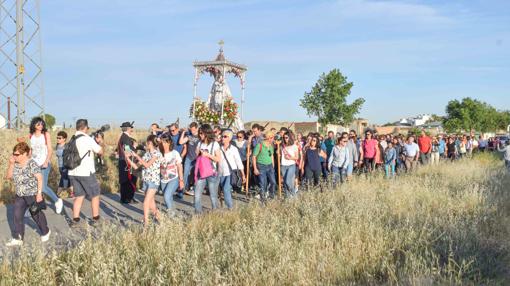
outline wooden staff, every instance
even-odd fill
[[[278,185],[279,195],[280,199],[282,197],[281,174],[280,157],[280,143],[277,143],[277,155],[278,173]]]
[[[250,159],[251,155],[250,152],[251,142],[247,142],[248,146],[247,147],[247,159],[246,163],[247,165],[247,169],[245,187],[245,192],[247,198],[248,196],[249,183],[250,173]]]

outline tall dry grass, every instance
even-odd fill
[[[218,212],[193,218],[186,222],[163,220],[159,226],[143,231],[138,227],[122,230],[112,225],[105,226],[97,235],[89,237],[69,251],[31,254],[23,253],[13,261],[4,261],[0,269],[0,276],[4,285],[24,284],[71,285],[171,285],[175,284],[196,285],[249,285],[384,284],[420,285],[443,284],[507,284],[509,280],[509,239],[510,198],[508,191],[510,175],[491,154],[451,164],[422,168],[412,175],[402,176],[395,180],[387,180],[380,176],[369,178],[360,177],[336,190],[323,192],[302,192],[295,200],[275,201],[263,208],[256,202],[231,212]]]

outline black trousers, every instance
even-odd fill
[[[313,170],[309,168],[305,168],[305,177],[308,184],[311,184],[313,180],[313,185],[316,186],[319,184],[321,174],[322,170]]]
[[[19,239],[23,240],[25,232],[24,215],[26,211],[32,204],[36,202],[36,196],[34,195],[32,196],[27,196],[19,197],[21,196],[16,196],[14,204],[14,229],[13,236],[15,239]],[[46,235],[49,231],[46,218],[43,211],[39,211],[36,215],[32,215],[33,220],[34,220],[38,227],[41,235]]]
[[[120,194],[120,198],[121,202],[128,203],[133,200],[136,188],[137,177],[130,173],[130,171],[125,160],[119,160],[119,167],[118,171],[119,171]]]

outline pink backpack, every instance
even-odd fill
[[[213,164],[211,160],[208,158],[200,155],[196,158],[195,169],[195,181],[199,180],[200,179],[205,179],[209,177],[214,176],[217,174]],[[214,149],[214,142],[213,141],[212,145],[212,149]]]

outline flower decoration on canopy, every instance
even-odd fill
[[[207,103],[197,98],[194,103],[195,111],[193,115],[193,104],[191,105],[190,110],[190,118],[194,118],[198,123],[203,124],[207,123],[210,124],[220,124],[221,118],[223,119],[223,124],[228,126],[232,124],[235,120],[237,116],[238,112],[238,105],[230,97],[224,101],[223,108],[223,116],[221,111],[216,112],[212,110],[208,107]]]

